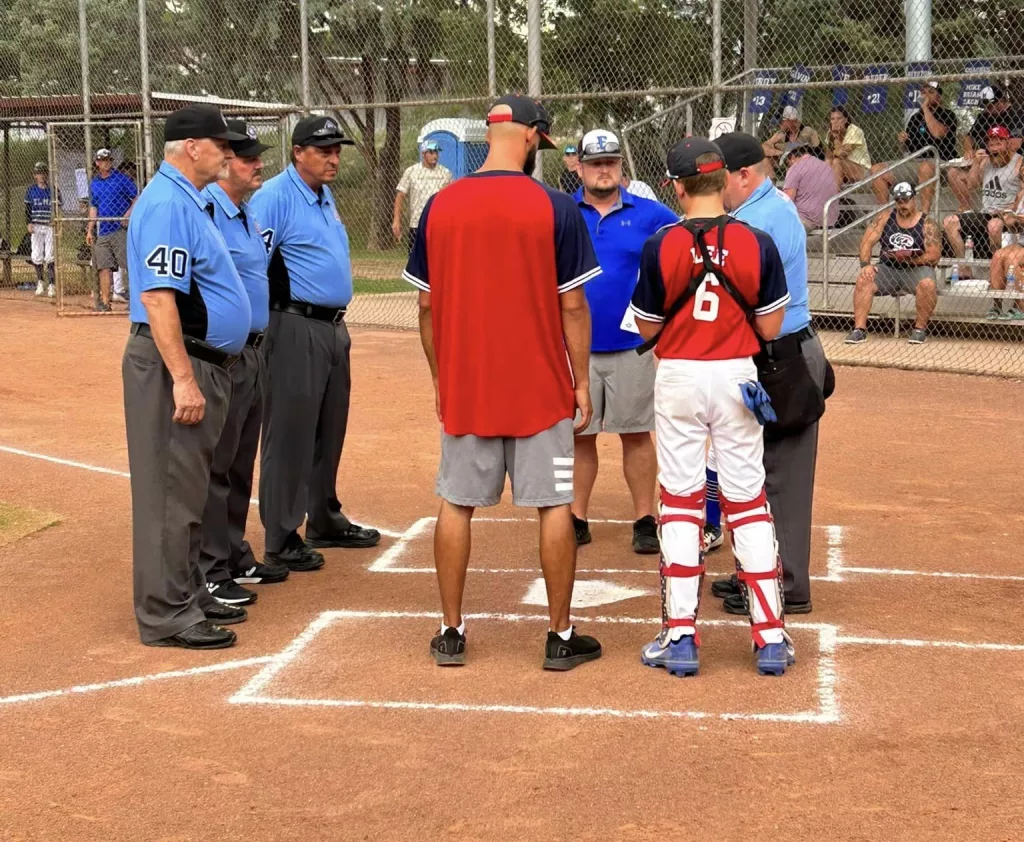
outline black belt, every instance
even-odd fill
[[[811,325],[795,332],[765,343],[764,350],[768,357],[777,360],[783,360],[800,355],[802,343],[806,340],[816,336],[816,332]]]
[[[272,309],[282,312],[298,315],[308,318],[330,322],[336,325],[342,321],[346,312],[346,308],[327,307],[296,301],[289,302],[276,302],[271,305]]]
[[[258,350],[264,339],[264,332],[253,332],[255,333],[250,333],[246,341],[246,345]]]
[[[239,355],[232,355],[211,346],[191,336],[183,335],[183,341],[185,349],[188,355],[200,360],[208,362],[229,371],[239,359]],[[144,323],[132,323],[130,330],[131,335],[143,336],[152,339],[152,333],[149,325]]]

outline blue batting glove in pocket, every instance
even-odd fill
[[[754,414],[759,424],[763,426],[767,422],[777,421],[777,415],[771,405],[770,397],[759,382],[753,381],[746,381],[740,384],[741,395],[747,408]]]

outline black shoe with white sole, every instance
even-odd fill
[[[430,646],[430,652],[438,666],[459,666],[465,664],[465,634],[460,634],[457,628],[449,627],[443,633],[439,632],[432,640]]]
[[[243,606],[255,603],[258,597],[256,593],[241,586],[229,578],[228,580],[207,583],[207,589],[210,595],[220,604],[227,605]]]
[[[252,560],[249,564],[232,566],[231,571],[232,577],[235,583],[244,585],[251,584],[270,584],[285,581],[289,575],[289,568],[282,564]]]
[[[548,631],[543,667],[545,670],[568,671],[586,662],[600,658],[602,653],[601,645],[594,637],[578,635],[573,626],[570,638],[564,641],[556,632]]]

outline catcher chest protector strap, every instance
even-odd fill
[[[662,509],[659,519],[660,526],[671,523],[688,523],[697,527],[699,539],[697,556],[699,563],[694,566],[689,566],[667,562],[662,548],[659,571],[661,578],[662,614],[662,624],[663,634],[674,628],[689,628],[694,630],[693,636],[695,644],[700,646],[700,637],[696,630],[696,619],[705,568],[703,561],[703,536],[705,492],[703,488],[688,495],[673,495],[662,489],[660,498]],[[668,578],[691,579],[696,577],[696,600],[693,618],[674,618],[669,615]],[[664,512],[665,508],[687,510],[684,512]],[[664,547],[664,540],[662,536],[662,547]]]

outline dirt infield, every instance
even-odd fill
[[[823,839],[1006,840],[1019,838],[1024,656],[1019,604],[1024,591],[1018,461],[1024,392],[1018,381],[843,367],[823,425],[814,519],[814,614],[791,618],[799,663],[782,680],[756,677],[746,628],[706,595],[702,676],[684,681],[639,666],[639,647],[657,632],[656,562],[629,552],[629,506],[616,447],[603,440],[601,476],[592,503],[594,543],[580,551],[577,597],[593,603],[575,611],[580,628],[603,640],[604,658],[565,675],[541,672],[546,609],[539,604],[533,515],[505,505],[479,514],[467,595],[469,664],[461,670],[438,671],[426,653],[438,618],[430,549],[438,436],[427,372],[415,333],[355,330],[353,412],[338,487],[352,517],[388,530],[379,549],[329,552],[326,568],[262,588],[233,650],[204,654],[140,646],[131,610],[130,505],[119,374],[127,323],[109,319],[56,320],[45,303],[0,303],[0,501],[49,513],[61,522],[0,549],[0,633],[0,840],[652,840]],[[722,551],[709,557],[709,568],[726,573],[732,561]],[[254,507],[249,538],[259,554],[263,544]]]

